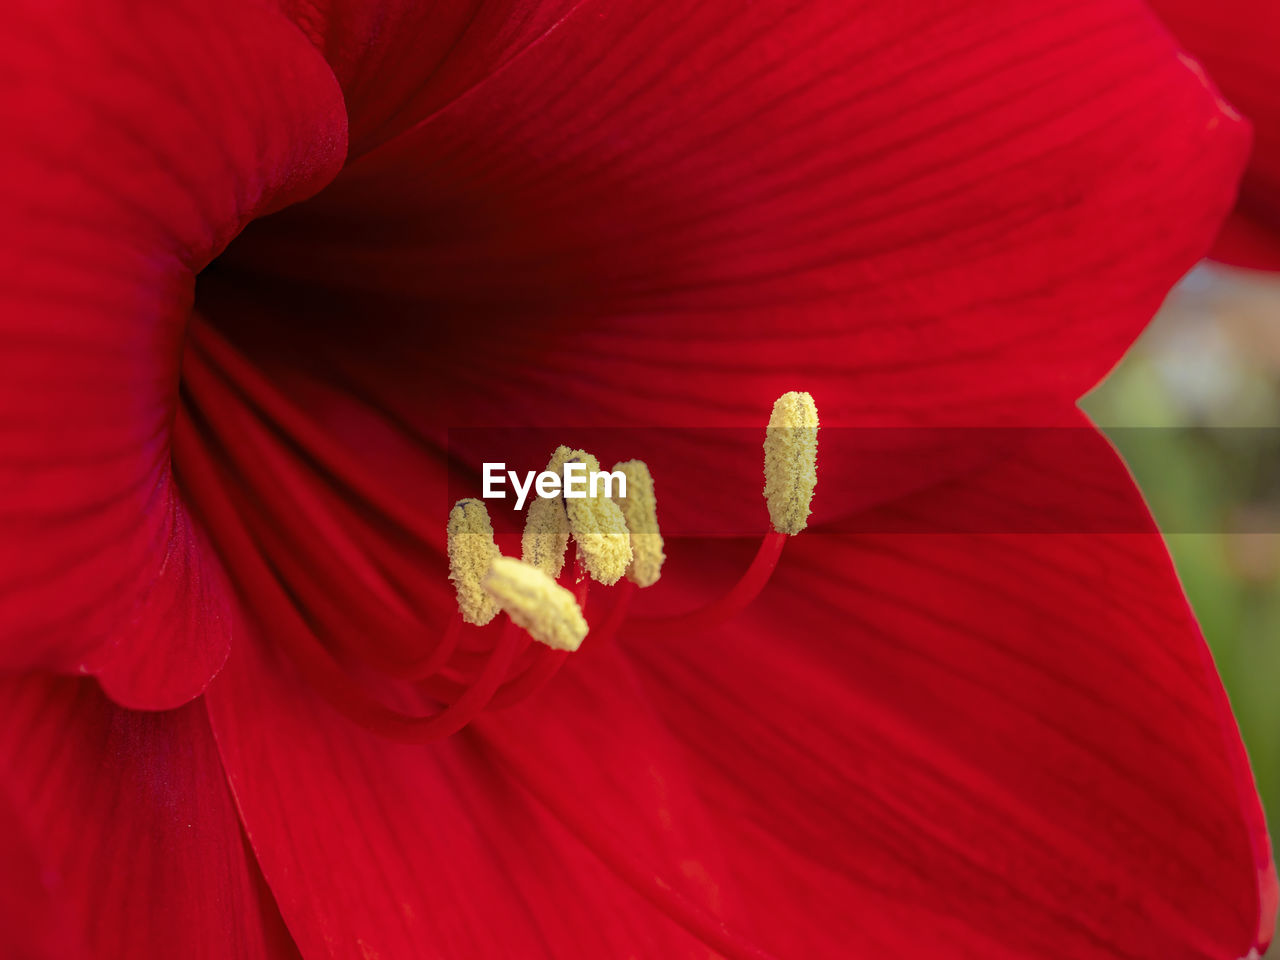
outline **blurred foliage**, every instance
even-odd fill
[[[1206,264],[1191,273],[1173,292],[1154,322],[1117,369],[1081,403],[1121,451],[1166,535],[1178,571],[1222,675],[1248,749],[1274,837],[1280,837],[1280,278]]]

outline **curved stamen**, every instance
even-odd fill
[[[750,566],[739,581],[724,595],[703,607],[678,615],[657,617],[637,615],[631,620],[637,632],[645,634],[667,634],[674,630],[693,631],[717,626],[740,613],[757,597],[769,580],[777,565],[788,536],[778,531],[772,531],[764,537]]]
[[[475,683],[489,661],[490,652],[456,651],[447,668],[433,675],[417,680],[415,684],[418,690],[440,703],[449,704],[455,702]],[[527,635],[522,638],[508,674],[518,677],[535,665],[544,645],[534,643]],[[504,681],[504,686],[511,681]]]
[[[533,665],[521,674],[504,684],[495,694],[489,704],[489,710],[500,710],[509,708],[525,700],[542,687],[557,674],[569,655],[569,651],[546,648],[538,650],[538,656]]]
[[[503,685],[490,701],[490,709],[505,709],[515,705],[527,698],[551,680],[564,664],[570,651],[547,648],[535,651],[535,659],[530,666]],[[573,592],[579,609],[586,610],[590,581],[584,576],[577,584]],[[588,627],[588,637],[593,632]]]
[[[616,599],[603,623],[598,627],[591,630],[589,635],[597,638],[592,642],[599,645],[610,642],[626,618],[633,598],[638,587],[634,581],[626,580],[620,584],[616,590]]]
[[[750,566],[739,581],[723,596],[704,607],[676,616],[638,617],[637,631],[647,634],[702,630],[716,626],[737,615],[757,597],[775,570],[788,536],[798,534],[807,524],[816,487],[816,464],[819,421],[815,403],[810,393],[794,391],[783,394],[775,401],[766,432],[764,451],[765,496],[774,530],[765,536]]]
[[[462,632],[463,620],[460,612],[455,612],[439,642],[427,657],[415,664],[409,664],[402,670],[396,671],[394,675],[399,679],[407,681],[422,681],[437,674],[449,661],[455,651]]]

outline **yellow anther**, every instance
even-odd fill
[[[491,565],[500,555],[489,516],[483,503],[476,499],[459,500],[449,514],[447,530],[447,547],[450,566],[450,579],[454,581],[458,604],[464,621],[478,625],[488,624],[498,614],[499,606],[483,588],[482,582]]]
[[[523,628],[535,639],[555,649],[573,651],[580,646],[588,631],[588,625],[572,593],[558,584],[543,571],[520,560],[499,556],[493,562],[483,580],[483,588],[494,602],[506,611],[511,620]]]
[[[589,486],[585,497],[564,497],[571,535],[577,545],[579,558],[592,578],[606,585],[613,585],[623,576],[632,560],[632,551],[628,529],[621,509],[601,486],[597,486],[594,497]],[[561,460],[562,465],[575,461],[583,464],[588,477],[600,471],[600,465],[595,457],[581,450],[571,450]],[[553,458],[553,463],[561,457],[562,447]]]
[[[569,524],[563,503],[557,498],[537,498],[530,505],[522,539],[522,557],[525,562],[541,570],[553,579],[559,576],[564,565],[569,535]]]
[[[576,459],[576,454],[579,452],[565,445],[559,445],[554,452],[546,468],[546,472],[552,473],[563,476],[563,467],[566,462],[572,459]]]
[[[642,588],[650,586],[658,581],[665,556],[656,514],[656,499],[652,477],[646,464],[638,459],[614,464],[613,471],[621,471],[627,478],[625,498],[615,492],[614,499],[620,506],[629,532],[633,558],[626,571],[627,578]]]
[[[522,538],[522,560],[542,570],[554,579],[559,576],[564,566],[569,534],[568,518],[561,497],[557,495],[549,498],[537,497],[530,505]],[[562,475],[563,467],[572,450],[562,444],[554,452],[546,468],[546,472]]]
[[[778,532],[794,536],[806,527],[816,484],[817,437],[819,422],[815,403],[810,393],[793,391],[783,395],[775,402],[766,432],[764,473],[766,481],[764,491],[773,527]]]

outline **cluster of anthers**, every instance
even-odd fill
[[[700,630],[724,622],[745,608],[768,582],[787,539],[805,528],[815,487],[818,417],[811,395],[792,391],[777,399],[767,428],[764,449],[765,496],[773,528],[764,538],[748,570],[728,592],[699,609],[673,616],[627,615],[635,590],[657,583],[665,559],[663,539],[659,530],[653,479],[645,462],[632,460],[614,465],[626,478],[625,489],[595,491],[585,497],[540,496],[529,505],[519,559],[501,555],[485,504],[479,499],[462,499],[450,511],[447,528],[450,574],[459,607],[434,647],[412,664],[395,670],[398,679],[411,682],[440,708],[424,716],[393,709],[356,682],[327,653],[297,642],[288,647],[315,685],[339,710],[366,728],[388,738],[409,743],[431,742],[456,733],[485,710],[505,709],[521,701],[547,682],[591,633],[594,642],[606,642],[626,620],[628,634],[657,636]],[[609,610],[593,628],[584,617],[590,582],[616,587]],[[566,463],[580,462],[589,474],[599,473],[599,462],[587,452],[560,446],[546,469],[564,479]],[[502,614],[508,618],[496,643],[477,630]],[[575,561],[566,568],[567,553],[572,543]]]
[[[612,467],[626,477],[625,494],[602,492],[581,498],[539,497],[530,503],[518,559],[501,555],[484,502],[465,498],[452,507],[448,522],[448,555],[459,609],[433,659],[441,666],[453,655],[465,623],[483,627],[504,611],[508,621],[501,640],[462,690],[456,679],[432,692],[448,704],[439,717],[450,717],[446,726],[455,730],[485,707],[502,708],[519,702],[547,681],[592,632],[600,643],[609,638],[626,618],[634,591],[657,583],[665,559],[663,539],[659,530],[653,477],[644,461],[629,460]],[[764,442],[765,495],[773,529],[763,540],[750,567],[733,588],[705,607],[673,617],[631,617],[628,630],[652,634],[703,629],[732,618],[758,595],[776,567],[785,541],[805,528],[815,487],[818,417],[813,398],[806,392],[788,392],[775,402]],[[584,614],[590,581],[610,587],[624,580],[607,615],[596,629],[590,628]],[[555,451],[545,471],[563,477],[566,463],[582,463],[588,475],[601,471],[597,459],[585,451],[562,446]],[[566,576],[566,555],[572,542],[577,559]],[[510,665],[522,656],[526,661],[513,677],[506,678]],[[530,639],[543,646],[528,651]],[[568,577],[573,589],[558,582]]]

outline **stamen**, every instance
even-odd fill
[[[764,470],[766,481],[764,492],[773,526],[776,531],[790,535],[798,534],[806,526],[816,485],[816,468],[818,417],[815,403],[810,393],[793,391],[783,395],[775,402],[766,433]]]
[[[587,623],[572,593],[558,584],[540,569],[513,558],[497,556],[482,581],[482,587],[516,624],[522,627],[535,639],[555,649],[573,651],[579,647],[588,630]]]
[[[615,593],[614,602],[604,620],[592,626],[589,636],[596,638],[592,641],[599,646],[609,643],[627,618],[631,602],[638,588],[633,581],[627,580],[619,585]]]
[[[786,534],[771,530],[764,538],[750,566],[740,579],[728,592],[705,606],[683,614],[659,617],[637,615],[631,619],[645,635],[669,635],[673,632],[695,632],[716,626],[734,617],[748,606],[759,595],[775,570],[787,539]]]
[[[495,694],[488,705],[491,710],[503,710],[522,702],[552,679],[563,665],[571,651],[539,647],[532,665],[506,682]],[[586,609],[590,581],[584,578],[577,583],[574,589],[574,597],[580,611]]]
[[[539,648],[543,655],[531,667],[498,690],[488,704],[489,710],[505,710],[522,702],[552,679],[563,665],[570,651]]]
[[[325,589],[300,594],[293,570],[271,563],[263,531],[252,533],[245,518],[254,494],[237,488],[226,464],[216,463],[201,432],[227,426],[195,420],[183,409],[175,419],[174,442],[182,460],[197,464],[188,477],[192,496],[209,516],[219,549],[246,569],[245,593],[271,627],[281,646],[315,690],[350,719],[381,736],[418,744],[451,735],[488,707],[498,709],[518,703],[548,681],[589,633],[584,615],[586,578],[578,580],[579,599],[554,581],[564,568],[568,538],[574,539],[581,564],[593,578],[610,586],[626,575],[615,602],[591,633],[605,643],[624,621],[635,590],[658,580],[666,557],[658,528],[652,476],[642,461],[625,461],[612,468],[627,478],[627,494],[574,497],[538,498],[532,502],[521,548],[526,562],[500,556],[485,504],[472,498],[457,502],[448,516],[448,556],[459,609],[426,657],[395,658],[387,672],[439,700],[443,709],[425,716],[403,713],[382,702],[379,687],[368,688],[349,672],[350,659],[365,658],[369,651],[329,649],[312,618]],[[817,410],[809,393],[784,394],[774,405],[765,443],[765,495],[774,529],[765,538],[748,571],[728,593],[700,609],[678,616],[644,620],[639,630],[660,634],[715,626],[744,609],[766,585],[788,536],[805,529],[816,484]],[[488,651],[462,640],[463,622],[480,625],[491,622],[502,608],[511,619]],[[685,909],[688,927],[713,939],[725,934],[659,882],[649,895]],[[584,475],[600,473],[599,460],[585,452],[561,446],[547,469],[563,476],[568,462],[582,463]],[[306,417],[270,392],[270,383],[256,383],[245,403],[265,404],[279,416]],[[343,483],[369,482],[371,501],[380,489],[356,458],[340,461]],[[425,529],[413,512],[396,502],[377,500],[377,506],[415,532]],[[344,452],[326,446],[323,431],[307,434],[309,454],[333,458]],[[382,670],[387,666],[370,656],[364,665]],[[412,616],[413,604],[407,604],[395,613]],[[350,625],[325,622],[334,632]],[[530,636],[547,647],[531,647]],[[225,387],[247,389],[238,381]],[[742,948],[729,937],[724,944]]]
[[[558,578],[563,569],[569,537],[569,522],[563,503],[559,497],[549,498],[538,497],[530,505],[522,539],[522,559],[527,563],[541,570],[553,579]],[[562,446],[556,451],[548,465],[547,472],[558,473],[562,471],[564,460],[560,458],[561,451],[570,452],[568,448]]]
[[[463,618],[461,612],[456,612],[452,618],[443,635],[429,655],[409,665],[398,672],[398,678],[411,681],[420,681],[436,675],[449,661],[455,650],[462,631]]]
[[[656,498],[652,476],[646,464],[638,459],[616,463],[612,470],[622,472],[627,480],[625,497],[615,495],[614,499],[621,508],[629,533],[633,558],[626,571],[627,579],[642,588],[650,586],[659,580],[665,556],[656,513]]]
[[[632,550],[627,525],[620,508],[611,498],[598,491],[596,496],[591,496],[588,489],[588,496],[580,498],[564,498],[571,535],[577,545],[579,559],[592,578],[605,585],[612,585],[622,577],[632,560]],[[589,476],[600,471],[599,460],[582,450],[570,450],[563,446],[558,448],[549,469],[563,474],[563,465],[569,462],[581,462]]]
[[[816,483],[816,467],[818,416],[813,398],[808,392],[790,392],[778,398],[773,407],[764,443],[766,484],[764,491],[774,529],[764,537],[748,570],[728,592],[705,606],[680,615],[665,617],[638,617],[640,632],[649,635],[664,635],[674,631],[697,631],[717,626],[744,610],[761,592],[776,568],[788,536],[797,534],[806,527]]]
[[[447,548],[450,565],[450,579],[454,581],[459,608],[465,621],[477,625],[489,624],[497,614],[499,606],[482,588],[481,583],[491,564],[500,555],[486,507],[479,499],[462,499],[454,506],[449,514]]]

